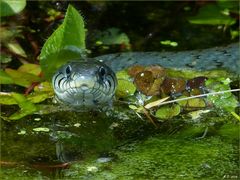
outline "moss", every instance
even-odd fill
[[[80,165],[76,164],[73,167],[70,171],[78,172],[77,177],[96,179],[165,179],[192,179],[196,178],[205,179],[203,178],[212,179],[221,179],[227,174],[237,174],[233,171],[237,169],[236,150],[234,150],[233,145],[229,143],[224,143],[218,136],[200,140],[178,139],[167,137],[153,137],[146,140],[146,141],[134,144],[129,144],[120,148],[114,152],[118,158],[114,161],[107,163],[96,163],[96,160],[91,160]],[[87,167],[97,167],[97,172],[91,172],[87,171]]]

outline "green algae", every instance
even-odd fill
[[[228,175],[238,176],[237,171],[238,167],[237,162],[237,152],[232,144],[222,141],[220,137],[212,137],[199,140],[193,139],[179,139],[171,137],[157,136],[159,137],[152,137],[142,142],[134,143],[123,146],[113,152],[117,158],[116,158],[109,162],[105,163],[97,163],[96,159],[73,165],[73,168],[66,175],[72,178],[77,177],[93,179],[196,179],[221,179]]]

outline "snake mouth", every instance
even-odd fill
[[[78,87],[73,87],[62,91],[61,95],[55,94],[57,95],[57,99],[64,103],[74,107],[81,107],[90,108],[95,107],[99,105],[108,104],[111,100],[114,94],[115,93],[110,94],[100,88],[93,88],[95,87],[90,88],[86,85],[83,84],[82,86]]]

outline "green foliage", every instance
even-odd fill
[[[0,39],[1,43],[7,43],[13,39],[14,37],[19,36],[19,29],[14,29],[10,27],[0,27],[0,35],[1,33]]]
[[[6,70],[5,68],[5,73],[7,73],[9,77],[11,77],[13,83],[24,87],[29,87],[32,83],[36,82],[40,82],[41,78],[37,76],[26,72],[23,72],[16,70],[8,68]],[[6,75],[5,78],[7,77]]]
[[[41,51],[40,58],[40,62],[41,68],[46,79],[50,79],[57,69],[68,61],[72,59],[80,59],[84,55],[85,45],[85,35],[84,22],[82,16],[78,12],[73,6],[69,5],[66,14],[64,21],[55,31],[48,39],[45,43]]]
[[[20,119],[25,116],[28,115],[33,114],[36,110],[37,112],[37,107],[24,96],[22,94],[16,93],[12,93],[11,95],[15,101],[16,101],[20,108],[21,109],[17,112],[8,117],[5,117],[1,116],[3,119],[8,120],[16,120]]]
[[[45,127],[40,127],[36,128],[33,128],[33,131],[38,132],[49,132],[51,130],[49,128]]]
[[[9,105],[17,104],[16,100],[13,98],[12,93],[8,93],[2,92],[0,94],[0,104]]]
[[[42,70],[46,78],[50,79],[52,75],[57,68],[71,59],[79,59],[83,54],[85,47],[85,32],[83,19],[77,11],[70,5],[68,8],[63,24],[51,35],[44,45],[41,52],[40,57],[40,63],[41,67],[35,64],[24,64],[16,70],[14,69],[6,68],[5,71],[0,70],[0,84],[16,84],[28,88],[34,83],[43,81],[39,76],[41,70]],[[5,105],[9,105],[18,104],[20,110],[8,117],[2,117],[3,119],[8,120],[16,120],[33,113],[41,110],[45,112],[44,107],[36,105],[35,104],[43,101],[53,96],[53,91],[51,86],[48,82],[44,82],[34,88],[34,92],[26,96],[16,93],[0,93],[0,103]],[[12,44],[8,44],[10,50],[16,54],[26,57],[24,52],[19,45],[15,43],[10,43]]]
[[[29,64],[24,64],[18,68],[18,71],[21,72],[29,73],[37,76],[40,74],[41,70],[40,66],[36,64],[32,64],[28,63]]]
[[[156,112],[155,116],[160,119],[169,119],[175,116],[179,115],[179,114],[181,111],[180,105],[176,104],[175,104],[171,106],[168,106],[168,105],[160,107]]]
[[[163,45],[166,45],[174,47],[178,46],[178,43],[173,41],[167,40],[163,41],[161,41],[159,42]]]
[[[14,15],[20,12],[25,8],[26,4],[26,0],[1,0],[0,3],[0,15],[1,17]]]
[[[10,60],[12,60],[10,55],[5,54],[1,53],[0,56],[0,63],[8,63],[12,61]]]
[[[235,38],[239,37],[240,31],[238,30],[230,30],[231,38],[231,39],[235,39]]]
[[[32,103],[39,103],[44,101],[49,98],[53,96],[54,94],[52,87],[50,86],[48,82],[44,82],[40,84],[40,89],[39,86],[37,86],[34,88],[34,92],[26,96],[27,100],[31,102]],[[14,94],[13,92],[9,93],[5,92],[0,92],[0,104],[9,105],[18,104],[18,103],[15,99],[13,95]]]
[[[7,75],[9,74],[4,71],[4,70],[0,69],[0,83],[3,84],[13,84],[14,82],[14,81],[10,75]]]
[[[115,95],[120,98],[128,97],[129,96],[133,95],[136,90],[136,88],[133,83],[127,80],[121,79],[119,80],[118,81],[118,87],[117,87]]]
[[[20,44],[14,41],[10,41],[12,42],[8,42],[6,45],[10,51],[14,53],[15,54],[19,55],[23,57],[27,57],[26,53],[25,52],[21,46],[19,45]]]
[[[24,50],[16,39],[16,38],[20,38],[23,39],[24,37],[20,34],[21,30],[21,26],[14,28],[11,27],[11,26],[8,26],[4,27],[0,27],[0,35],[1,33],[0,39],[2,46],[7,49],[7,51],[3,50],[1,53],[0,63],[7,63],[11,61],[12,60],[12,56],[17,55],[21,61],[22,58],[27,58],[26,52]]]
[[[42,102],[47,99],[53,96],[53,92],[49,91],[50,92],[43,92],[37,91],[39,92],[34,92],[28,95],[27,98],[30,102],[34,103],[38,103]]]
[[[103,44],[104,45],[109,45],[120,44],[124,44],[128,46],[130,45],[129,42],[130,44],[129,40],[130,41],[128,37],[125,33],[121,33],[120,30],[121,29],[115,28],[110,28],[102,32],[97,32],[96,35],[96,44],[99,45]]]
[[[204,71],[199,71],[188,69],[183,69],[185,70],[180,69],[168,68],[167,70],[166,68],[167,74],[170,77],[182,78],[186,79],[190,79],[201,76],[204,76],[209,78],[224,77],[224,78],[231,77],[231,74],[229,73],[225,70],[219,69]]]
[[[226,92],[226,93],[215,95],[211,95],[207,97],[208,101],[212,102],[216,108],[222,109],[228,112],[234,112],[236,107],[237,107],[239,102],[237,100],[235,96],[230,92]],[[213,92],[217,92],[221,91],[230,90],[230,86],[229,85],[231,81],[227,78],[228,79],[223,78],[219,78],[217,79],[208,79],[206,82],[206,87],[212,91]]]
[[[123,98],[133,95],[136,90],[136,88],[132,81],[131,82],[130,77],[127,72],[128,71],[126,71],[122,70],[124,71],[119,71],[116,75],[116,76],[118,80],[118,84],[115,95],[120,98]]]
[[[36,105],[36,103],[39,103],[44,101],[49,98],[53,97],[54,93],[52,89],[50,89],[47,87],[48,88],[44,88],[40,91],[41,90],[37,89],[32,93],[26,96],[23,96],[22,94],[11,92],[13,93],[9,93],[1,92],[0,95],[0,104],[7,105],[12,105],[17,104],[20,108],[21,109],[8,117],[4,117],[2,116],[3,119],[8,120],[17,120],[28,115],[30,115],[36,112],[40,113],[42,114],[47,112],[47,114],[50,113],[55,110],[55,109],[49,106],[45,111],[45,108],[47,108],[43,105]]]
[[[233,18],[228,15],[230,14],[229,12],[231,9],[239,7],[238,6],[238,2],[230,1],[232,2],[223,1],[219,1],[219,3],[217,4],[211,4],[204,6],[199,9],[199,13],[196,16],[189,18],[189,22],[193,24],[197,24],[216,25],[232,25],[236,23],[236,19]]]

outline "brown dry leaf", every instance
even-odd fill
[[[202,76],[198,76],[200,77],[196,77],[187,81],[187,88],[190,89],[200,88],[205,86],[205,81],[209,78]]]
[[[186,86],[186,81],[184,79],[178,78],[165,78],[165,80],[164,80],[162,85],[161,88],[162,93],[169,95],[170,94],[179,93],[185,90]]]
[[[163,77],[166,75],[166,72],[164,68],[160,66],[156,65],[154,66],[150,66],[145,68],[145,71],[151,71],[153,75],[154,78],[158,78]]]
[[[154,82],[154,78],[153,77],[152,72],[148,71],[142,71],[144,72],[139,72],[135,77],[134,82],[138,90],[139,91],[146,95],[146,93],[147,95]]]
[[[164,77],[160,77],[162,78],[155,79],[154,82],[150,88],[146,95],[150,96],[159,95],[160,93],[160,88],[164,80]]]
[[[127,70],[129,76],[133,77],[133,78],[139,73],[143,71],[144,71],[145,67],[140,65],[135,65],[131,67]]]

